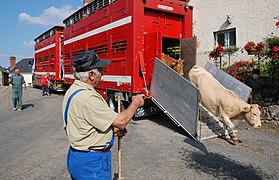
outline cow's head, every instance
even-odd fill
[[[261,112],[258,105],[257,104],[254,104],[244,107],[244,115],[246,122],[247,122],[251,125],[256,128],[260,128],[261,127],[261,123],[260,116]]]
[[[173,69],[182,76],[184,76],[184,63],[183,62],[185,61],[179,58],[177,61],[176,65],[174,65]]]

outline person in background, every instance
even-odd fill
[[[23,75],[20,74],[20,71],[18,67],[15,67],[14,70],[14,74],[11,75],[9,82],[12,86],[12,94],[13,110],[16,111],[16,110],[21,111],[22,109],[22,85],[24,85],[24,89],[26,90],[26,84]]]
[[[42,96],[46,96],[44,95],[50,96],[49,89],[49,85],[52,84],[49,79],[49,72],[47,72],[43,77],[41,82],[42,86]]]

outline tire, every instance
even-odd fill
[[[116,112],[118,112],[118,104],[116,100],[115,102],[115,94],[109,94],[108,97],[108,101],[107,99],[108,106]],[[128,109],[129,103],[125,101],[121,101],[120,106],[121,106],[120,110],[121,108],[121,112],[125,110],[127,107]]]
[[[114,94],[110,94],[109,93],[107,102],[109,107],[115,111],[117,111],[117,102],[115,100],[115,95]]]

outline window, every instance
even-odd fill
[[[53,28],[50,32],[50,36],[54,35],[55,31],[54,33],[54,29]]]
[[[234,28],[232,29],[224,30],[222,31],[214,32],[215,45],[217,46],[219,44],[223,46],[224,47],[235,47],[236,45],[236,29]]]

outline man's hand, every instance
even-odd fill
[[[26,88],[26,84],[24,84],[24,90],[28,89]]]
[[[144,104],[144,99],[142,99],[146,96],[143,94],[137,94],[139,95],[132,96],[132,102],[136,103],[138,106],[139,107],[143,106]]]
[[[127,131],[126,127],[124,130],[120,130],[119,128],[115,127],[113,127],[114,132],[114,136],[117,137],[122,137],[126,135]]]

